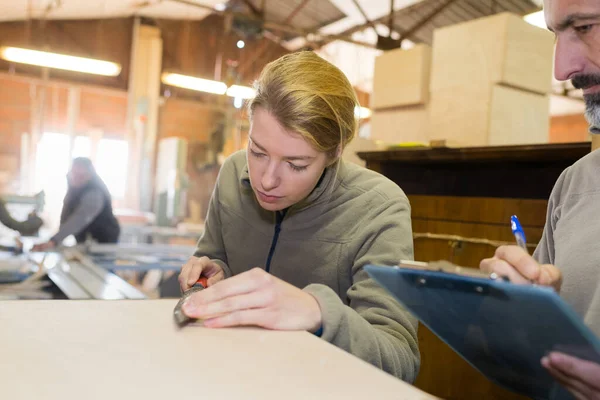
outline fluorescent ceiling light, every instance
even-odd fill
[[[45,67],[106,76],[118,76],[122,68],[119,64],[111,62],[94,59],[79,57],[41,51],[12,47],[0,47],[0,58],[7,61]]]
[[[225,94],[227,90],[227,85],[222,82],[189,76],[173,73],[162,73],[162,82],[168,85],[216,94]]]
[[[256,90],[250,87],[249,87],[237,85],[232,85],[232,86],[228,88],[226,93],[228,96],[245,99],[249,99],[253,98],[256,94]]]
[[[354,110],[355,117],[360,119],[364,119],[368,118],[372,115],[372,111],[368,108],[360,106],[356,106]]]
[[[535,26],[545,29],[547,29],[547,27],[543,11],[539,11],[527,15],[523,17],[525,21]]]

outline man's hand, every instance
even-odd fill
[[[497,249],[493,258],[485,259],[480,262],[480,269],[489,273],[494,272],[500,276],[506,276],[511,282],[525,284],[532,283],[544,286],[552,286],[558,293],[562,283],[562,276],[560,271],[555,266],[548,264],[540,264],[523,249],[518,246],[502,246]]]
[[[185,292],[195,284],[201,276],[208,278],[208,285],[210,286],[223,279],[224,279],[224,272],[218,264],[212,261],[207,257],[190,257],[184,266],[183,266],[178,279],[180,284],[181,290]]]
[[[600,365],[596,363],[580,359],[560,353],[553,352],[542,359],[541,363],[557,381],[567,388],[576,399],[581,400],[600,400]]]
[[[183,306],[184,313],[191,318],[203,319],[204,326],[211,328],[238,326],[258,326],[270,329],[283,330],[306,330],[315,333],[322,325],[322,316],[319,304],[313,296],[273,276],[260,268],[256,268],[220,282],[206,289],[193,294]]]
[[[56,244],[52,241],[51,240],[49,241],[44,243],[40,243],[33,246],[31,250],[33,252],[45,252],[50,251],[56,248]]]

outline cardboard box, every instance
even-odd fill
[[[468,85],[474,86],[496,84],[502,84],[542,94],[550,93],[553,60],[554,40],[553,34],[546,30],[530,25],[519,16],[509,13],[501,13],[495,15],[435,30],[432,53],[433,60],[430,88],[432,92]]]
[[[426,106],[414,106],[412,107],[406,107],[390,110],[378,111],[374,111],[371,117],[371,139],[377,141],[381,141],[388,144],[396,144],[408,142],[416,142],[429,143],[428,124],[428,110]]]
[[[396,49],[385,52],[376,58],[373,82],[373,91],[372,108],[377,109],[402,106],[417,105],[424,105],[428,102],[431,65],[431,47],[423,44],[408,50]]]
[[[429,119],[429,140],[445,140],[449,146],[458,147],[547,143],[549,139],[549,97],[500,85],[492,85],[488,87],[465,86],[459,89],[455,88],[432,92]]]

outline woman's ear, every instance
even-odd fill
[[[341,157],[343,149],[341,145],[338,145],[338,146],[334,152],[329,153],[330,161],[329,159],[328,167],[336,163]]]
[[[341,143],[337,148],[335,154],[335,158],[336,160],[340,158],[341,158],[342,153],[343,149]]]

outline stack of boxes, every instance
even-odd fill
[[[371,129],[371,139],[391,144],[406,142],[422,142],[427,143],[429,139],[427,130],[430,76],[432,59],[432,51],[429,45],[418,45],[409,50],[398,49],[385,52],[376,59],[373,86]]]
[[[548,143],[549,119],[549,93],[551,89],[553,46],[553,35],[549,32],[526,23],[521,17],[508,13],[504,13],[436,30],[432,49],[422,45],[408,51],[396,50],[385,53],[376,60],[373,97],[372,139],[384,141],[391,144],[410,141],[426,142],[443,141],[450,146],[479,146]]]

